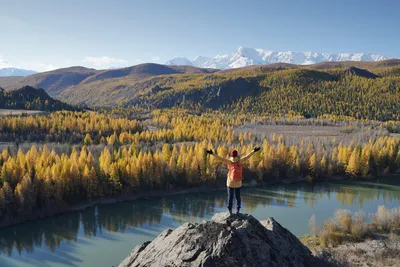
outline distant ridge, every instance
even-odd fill
[[[301,65],[308,65],[323,62],[359,61],[378,61],[388,59],[387,57],[371,53],[328,53],[306,52],[295,52],[291,51],[285,52],[277,52],[260,49],[247,48],[243,47],[239,47],[235,52],[224,55],[218,55],[212,58],[202,57],[198,57],[192,61],[184,57],[175,58],[165,63],[167,65],[185,65],[206,68],[226,69],[237,68],[254,65],[260,65],[276,63],[287,63]]]
[[[4,68],[0,69],[0,77],[17,76],[27,76],[38,73],[38,72],[30,70],[21,69],[15,68]]]

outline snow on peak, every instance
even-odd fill
[[[168,65],[190,65],[205,68],[210,68],[225,69],[242,67],[252,65],[279,63],[288,63],[302,65],[315,64],[315,63],[331,61],[376,61],[383,60],[388,58],[384,56],[370,53],[357,53],[353,54],[349,53],[329,53],[307,52],[295,52],[291,51],[283,52],[277,52],[261,49],[260,48],[256,49],[244,47],[240,47],[232,53],[225,55],[218,55],[212,58],[199,56],[192,61],[186,58],[175,58],[165,64]]]
[[[195,58],[192,63],[195,66],[200,66],[204,64],[208,61],[212,59],[208,57],[199,56]]]
[[[20,69],[11,67],[9,68],[1,68],[0,71],[0,77],[9,76],[28,76],[34,74],[38,73],[37,72],[30,70]]]
[[[184,65],[193,66],[192,62],[188,59],[185,57],[177,57],[179,58],[175,58],[165,63],[165,65]]]

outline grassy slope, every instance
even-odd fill
[[[0,80],[0,86],[7,90],[14,90],[22,87],[28,85],[33,87],[45,89],[50,96],[55,97],[64,89],[71,86],[77,85],[81,82],[88,77],[93,75],[99,72],[98,70],[90,69],[82,67],[68,67],[70,68],[57,69],[57,70],[40,73],[24,77],[8,77]]]

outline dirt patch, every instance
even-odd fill
[[[335,263],[339,266],[364,267],[374,266],[379,267],[394,267],[400,266],[400,240],[388,238],[384,240],[369,240],[364,242],[352,244],[346,244],[333,248],[326,248],[313,251],[313,254],[320,258],[324,259],[325,261]]]
[[[234,128],[235,131],[240,132],[250,132],[254,135],[260,138],[266,138],[270,141],[275,133],[277,138],[282,135],[287,143],[292,144],[299,144],[303,139],[305,142],[310,141],[322,143],[338,143],[341,141],[345,144],[347,144],[353,140],[360,141],[368,141],[370,137],[385,135],[387,132],[377,129],[371,129],[370,127],[342,126],[296,125],[268,125],[250,123]]]
[[[9,109],[0,109],[0,116],[13,116],[30,115],[40,115],[47,114],[47,112],[46,111],[34,110],[27,110]]]

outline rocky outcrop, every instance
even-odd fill
[[[120,267],[161,266],[227,266],[231,267],[236,266],[274,266],[278,267],[289,266],[314,266],[314,259],[309,249],[305,246],[292,234],[272,218],[260,222],[251,215],[243,214],[230,216],[226,213],[216,213],[210,221],[205,221],[199,224],[186,223],[175,230],[167,229],[151,242],[147,242],[134,248],[130,255],[119,265]]]

